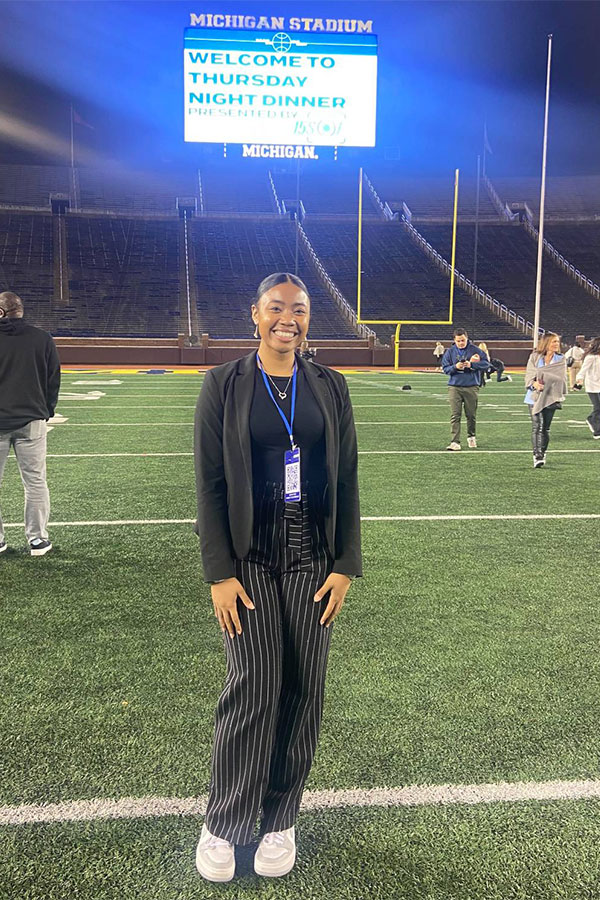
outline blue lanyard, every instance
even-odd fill
[[[292,379],[291,416],[291,423],[287,418],[285,414],[275,399],[261,360],[257,352],[257,359],[266,388],[273,402],[283,421],[290,440],[292,450],[296,449],[293,437],[293,425],[295,413],[297,378],[297,365],[295,361],[294,364]]]

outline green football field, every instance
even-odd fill
[[[208,783],[214,709],[224,675],[224,654],[190,521],[195,515],[191,424],[202,375],[98,374],[67,373],[47,447],[54,550],[43,559],[28,556],[22,526],[23,494],[14,457],[7,464],[0,500],[10,549],[0,557],[0,898],[14,900],[180,900],[196,898],[382,898],[414,900],[600,900],[600,625],[597,578],[599,445],[584,424],[590,405],[585,394],[570,395],[554,420],[547,467],[533,471],[522,379],[487,386],[480,396],[477,449],[448,453],[449,412],[443,375],[349,372],[358,435],[365,576],[354,583],[334,629],[322,735],[297,828],[299,854],[296,868],[285,879],[260,879],[252,873],[252,846],[238,851],[238,877],[228,885],[209,885],[194,871],[194,855]]]

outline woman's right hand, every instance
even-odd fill
[[[532,384],[532,388],[536,391],[542,391],[544,386],[544,383],[537,380],[534,380]]]
[[[255,610],[255,606],[248,596],[239,580],[233,577],[212,585],[211,586],[211,593],[215,615],[219,622],[222,631],[227,631],[231,639],[237,634],[241,634],[242,630],[237,608],[237,602],[238,596],[247,609]]]

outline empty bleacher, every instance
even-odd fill
[[[70,323],[69,334],[161,337],[176,336],[179,328],[179,257],[177,220],[154,220],[105,217],[69,216],[67,220],[68,258],[70,280],[71,308],[78,311],[78,318]],[[64,325],[58,333],[66,333]]]
[[[49,207],[49,194],[53,192],[70,193],[70,187],[71,169],[65,166],[31,166],[9,165],[1,164],[0,169],[0,206],[12,206],[21,208],[32,207],[45,209]]]
[[[80,211],[68,213],[60,230],[47,209],[50,192],[72,193],[69,167],[0,166],[0,276],[3,288],[21,293],[37,323],[58,335],[173,336],[180,330],[179,313],[184,278],[182,228],[175,206],[176,197],[198,197],[200,214],[191,221],[192,272],[199,330],[218,338],[247,336],[252,331],[248,309],[258,282],[271,271],[295,269],[296,225],[286,216],[278,216],[269,175],[270,170],[280,199],[295,205],[297,185],[295,165],[252,159],[244,170],[214,160],[199,172],[192,168],[143,174],[112,166],[103,171],[82,167],[75,171]],[[448,311],[449,277],[419,248],[400,222],[382,222],[365,186],[363,246],[363,318],[445,318]],[[344,168],[324,170],[301,164],[299,190],[306,211],[305,230],[328,273],[355,309],[358,173]],[[477,283],[482,289],[526,320],[533,320],[537,245],[521,225],[500,222],[482,186]],[[600,222],[588,221],[600,207],[600,178],[549,179],[547,238],[561,254],[596,283],[600,283]],[[372,168],[368,173],[381,198],[397,208],[404,199],[420,232],[449,261],[453,191],[452,177],[436,179],[400,178],[388,167]],[[544,254],[541,326],[569,335],[598,333],[600,304]],[[322,286],[300,243],[299,268],[314,298],[311,334],[315,339],[355,338],[354,329]],[[493,340],[523,336],[456,286],[454,317]],[[457,267],[468,279],[473,273],[475,179],[461,178]],[[537,179],[498,179],[493,183],[504,201],[525,200],[536,211]],[[402,337],[447,339],[452,328],[444,326],[403,326]],[[58,265],[57,234],[66,248],[66,273]],[[62,272],[68,279],[68,291],[52,296]],[[387,341],[394,326],[374,326],[381,339]]]
[[[479,227],[477,283],[485,291],[529,321],[533,321],[537,262],[537,246],[522,226],[511,224],[484,224]],[[543,259],[540,327],[561,333],[567,337],[576,333],[584,333],[589,336],[597,332],[600,318],[600,304],[576,283],[545,254]],[[462,223],[457,228],[456,268],[471,279],[473,272],[474,246],[474,224]],[[442,255],[449,259],[451,243],[451,224],[419,224],[419,230]]]
[[[124,214],[130,213],[152,215],[174,215],[176,208],[176,197],[181,196],[189,197],[198,195],[198,184],[193,170],[187,170],[180,173],[177,169],[151,173],[119,167],[100,169],[82,167],[77,170],[79,182],[79,207],[83,210],[107,211]]]
[[[362,319],[422,319],[443,320],[448,318],[450,281],[416,245],[400,223],[366,223],[363,228],[362,281]],[[335,274],[335,282],[354,308],[356,303],[357,275],[357,231],[354,225],[341,223],[333,229],[329,223],[307,222],[305,229],[316,251],[327,270]],[[454,299],[455,308],[454,321],[469,326],[472,330],[496,339],[511,339],[522,335],[457,287]],[[452,335],[452,326],[436,325],[402,325],[402,337],[420,339],[449,339]],[[394,326],[371,325],[383,340],[388,340]]]
[[[600,219],[600,176],[548,176],[546,184],[545,219],[584,219]],[[540,177],[492,177],[492,183],[502,201],[509,204],[521,201],[526,202],[534,215],[539,217],[540,189]]]
[[[192,222],[192,238],[198,297],[198,319],[200,331],[219,338],[249,337],[254,332],[249,311],[256,289],[264,277],[276,271],[294,271],[296,238],[294,223],[288,220],[269,222],[197,219]],[[356,334],[350,324],[320,285],[312,269],[299,249],[299,275],[305,282],[312,298],[310,336],[316,339],[356,338]]]
[[[278,213],[268,176],[268,169],[260,161],[250,160],[249,164],[253,168],[245,173],[240,173],[230,168],[219,167],[203,168],[200,172],[202,190],[203,212],[209,215],[216,213],[267,215],[274,215]]]
[[[307,215],[358,217],[358,171],[324,172],[309,171],[301,167],[299,184],[295,173],[274,171],[273,176],[279,198],[287,203],[295,204],[298,190]],[[364,201],[363,215],[369,218],[377,218],[378,214],[371,202],[366,188],[363,193]]]
[[[37,324],[43,327],[50,327],[53,290],[53,222],[50,214],[29,213],[29,214],[0,211],[0,289],[13,291],[21,296],[27,303],[30,313],[35,316]]]
[[[582,223],[578,224],[553,222],[546,227],[543,235],[566,260],[595,282],[600,285],[600,223]]]
[[[387,203],[393,211],[402,211],[402,204],[406,203],[412,214],[413,221],[430,220],[447,220],[452,218],[454,205],[454,174],[450,171],[447,178],[414,178],[384,170],[369,171],[369,176],[382,201]],[[458,216],[465,219],[474,218],[476,214],[476,177],[459,177]],[[498,215],[481,180],[480,187],[479,214],[482,219],[497,219]]]

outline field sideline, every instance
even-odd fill
[[[7,462],[1,496],[9,549],[0,559],[0,623],[3,691],[0,709],[1,900],[248,898],[406,898],[412,900],[600,900],[600,712],[597,586],[589,568],[598,548],[598,447],[584,421],[591,407],[585,394],[570,395],[553,423],[547,467],[533,471],[522,377],[481,391],[477,449],[448,454],[449,417],[444,376],[432,373],[347,371],[358,430],[365,576],[353,585],[333,638],[322,736],[298,825],[299,861],[291,875],[275,883],[253,876],[250,847],[238,851],[240,878],[225,886],[208,885],[194,871],[194,853],[208,781],[213,712],[224,674],[221,639],[201,577],[193,522],[195,497],[191,448],[194,404],[203,376],[189,371],[168,375],[80,368],[67,371],[48,444],[54,551],[40,560],[27,556],[22,528],[22,489],[13,458]]]

